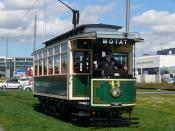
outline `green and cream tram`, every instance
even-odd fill
[[[118,118],[123,112],[127,112],[130,114],[136,102],[136,95],[135,78],[133,72],[133,58],[135,55],[135,43],[142,41],[142,40],[137,33],[130,33],[128,34],[117,31],[122,28],[119,26],[100,24],[89,24],[87,25],[82,25],[63,34],[62,34],[43,43],[45,47],[34,52],[34,88],[33,93],[35,97],[38,97],[43,109],[48,112],[60,113],[62,115],[73,114],[78,116],[97,117],[103,116],[109,117],[109,113]],[[112,49],[114,59],[121,64],[126,66],[128,70],[118,69],[113,69],[113,74],[104,78],[103,69],[98,66],[100,59],[106,55],[104,51],[108,48]]]

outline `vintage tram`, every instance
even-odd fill
[[[92,120],[103,118],[120,118],[125,111],[130,115],[136,103],[136,89],[135,82],[136,82],[133,71],[134,66],[133,62],[135,55],[135,43],[142,41],[138,33],[129,33],[119,32],[120,26],[101,24],[88,24],[86,25],[81,25],[76,28],[49,40],[44,42],[45,47],[38,50],[33,53],[34,59],[34,86],[33,95],[38,98],[44,111],[58,114],[61,116],[73,116],[86,118]],[[113,58],[121,64],[126,66],[127,70],[114,68],[110,76],[105,76],[102,67],[98,66],[100,59],[106,55],[105,52],[109,47],[113,53]]]

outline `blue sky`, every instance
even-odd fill
[[[62,33],[72,28],[71,20],[72,18],[72,13],[66,8],[56,0],[45,0],[45,16],[44,15],[44,0],[4,0],[0,0],[0,14],[1,18],[0,23],[0,56],[5,56],[6,50],[6,38],[8,38],[9,43],[9,47],[8,56],[23,56],[30,57],[32,52],[33,47],[33,31],[34,15],[37,14],[37,49],[43,46],[41,43],[46,40]],[[152,1],[146,0],[131,0],[131,12],[130,31],[135,32],[140,32],[141,36],[146,40],[144,42],[137,45],[136,48],[136,55],[139,56],[143,55],[144,53],[155,54],[157,50],[175,47],[175,0],[156,0]],[[68,4],[75,9],[79,9],[80,13],[80,24],[95,23],[99,23],[112,24],[116,25],[125,26],[125,10],[126,0],[63,0]],[[46,16],[46,24],[44,17]]]

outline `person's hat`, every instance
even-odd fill
[[[108,55],[112,53],[112,50],[111,49],[107,49],[106,52],[107,56]]]

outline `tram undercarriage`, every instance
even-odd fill
[[[99,108],[94,108],[89,105],[89,102],[81,101],[83,102],[69,101],[60,99],[56,99],[47,97],[38,97],[38,98],[40,102],[40,107],[41,109],[44,113],[52,115],[52,116],[60,118],[64,120],[70,120],[73,122],[77,122],[82,125],[89,126],[121,126],[135,124],[139,124],[138,118],[132,118],[131,115],[133,108],[133,106],[127,107],[122,107],[122,105],[118,106],[105,107]]]

